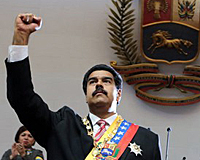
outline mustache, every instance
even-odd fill
[[[102,93],[107,96],[108,92],[107,94],[107,90],[106,92],[103,88],[99,87],[92,93],[92,96],[94,96],[98,93]]]

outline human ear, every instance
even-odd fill
[[[121,99],[122,91],[123,90],[119,89],[117,91],[117,100],[116,98],[118,105]]]

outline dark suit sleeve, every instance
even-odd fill
[[[158,135],[156,135],[155,145],[154,152],[154,160],[161,160],[161,157],[160,144]]]
[[[33,83],[32,85],[29,60],[28,58],[24,59],[24,60],[12,63],[7,62],[7,60],[5,61],[7,70],[7,97],[10,104],[17,114],[20,120],[27,128],[32,134],[39,144],[45,147],[49,131],[51,130],[54,124],[52,124],[52,120],[53,114],[48,108],[47,104],[43,101],[39,95],[34,92]]]

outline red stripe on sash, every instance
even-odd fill
[[[138,125],[132,124],[131,125],[128,130],[127,130],[125,134],[120,141],[116,149],[117,151],[119,148],[119,151],[116,158],[114,159],[116,160],[120,158],[120,157],[123,153],[127,147],[128,145],[131,141],[135,135],[139,127]]]

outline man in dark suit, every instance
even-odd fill
[[[102,64],[94,66],[85,74],[83,82],[83,88],[90,112],[87,117],[83,118],[76,114],[75,114],[73,110],[66,106],[56,112],[52,112],[38,94],[34,92],[31,76],[27,47],[30,34],[37,30],[41,24],[41,18],[40,18],[28,13],[18,15],[16,19],[13,40],[13,44],[9,48],[9,56],[6,60],[7,74],[7,93],[8,99],[12,107],[16,112],[21,122],[25,125],[35,138],[39,144],[46,149],[48,160],[96,160],[100,159],[105,160],[161,160],[159,145],[158,135],[142,127],[136,125],[125,120],[117,114],[116,110],[121,98],[122,84],[122,78],[112,67]]]

